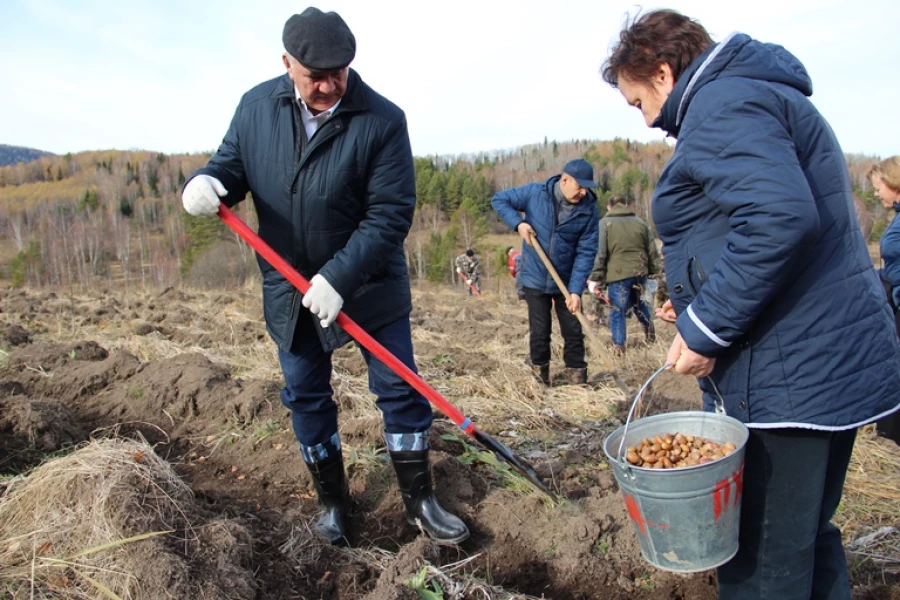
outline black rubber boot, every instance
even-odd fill
[[[445,511],[440,505],[433,492],[432,481],[428,458],[428,450],[412,450],[408,451],[389,451],[396,472],[409,523],[422,529],[434,540],[443,543],[460,543],[469,537],[469,530],[461,519]]]
[[[318,497],[319,503],[324,511],[314,529],[332,545],[349,544],[349,491],[342,458],[342,454],[338,453],[318,462],[312,463],[306,463],[312,476],[313,481]]]

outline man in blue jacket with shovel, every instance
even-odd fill
[[[550,385],[549,364],[550,360],[551,312],[554,303],[564,343],[564,358],[567,380],[571,384],[584,384],[587,379],[587,365],[585,359],[584,333],[575,314],[581,310],[581,298],[597,252],[599,213],[594,192],[593,167],[584,159],[573,159],[566,164],[561,174],[551,177],[543,183],[534,183],[496,193],[491,204],[502,220],[525,240],[520,278],[528,308],[530,336],[530,359],[535,377],[545,385]],[[532,244],[533,235],[568,288],[560,291]]]
[[[410,228],[416,200],[414,167],[404,112],[369,87],[348,66],[355,56],[356,42],[340,15],[311,7],[287,20],[283,33],[285,74],[256,86],[243,96],[217,154],[184,185],[183,207],[193,216],[216,216],[220,201],[231,207],[251,192],[259,221],[259,236],[312,283],[304,296],[265,260],[257,258],[263,277],[264,313],[268,331],[279,347],[279,358],[285,381],[281,401],[291,410],[293,427],[325,513],[316,528],[331,543],[347,542],[349,499],[331,379],[333,350],[349,342],[349,336],[334,322],[341,310],[415,373],[410,327],[411,295],[403,245]],[[409,521],[440,542],[457,543],[469,537],[464,522],[443,510],[434,495],[428,459],[429,433],[433,415],[429,402],[370,352],[361,348],[369,370],[369,386],[384,417],[386,444],[396,472]]]

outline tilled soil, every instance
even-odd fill
[[[98,437],[144,438],[192,489],[197,510],[206,520],[229,524],[206,534],[201,548],[183,552],[196,577],[234,578],[235,598],[283,599],[374,600],[420,597],[406,582],[428,564],[446,573],[444,598],[660,599],[715,599],[714,572],[678,576],[655,569],[642,559],[638,542],[601,444],[628,406],[622,401],[606,419],[580,419],[544,408],[541,431],[529,431],[527,421],[485,410],[481,427],[527,458],[560,497],[555,502],[503,474],[448,419],[438,416],[431,432],[433,473],[441,505],[465,520],[473,536],[458,547],[437,546],[407,523],[390,463],[383,449],[379,416],[366,399],[364,363],[352,345],[335,353],[336,397],[341,409],[341,431],[354,506],[351,524],[352,549],[325,547],[309,531],[317,510],[313,489],[279,398],[280,383],[275,363],[264,377],[242,377],[253,370],[239,358],[269,346],[255,293],[205,294],[167,290],[155,296],[123,297],[99,291],[91,297],[64,297],[46,293],[12,292],[3,295],[0,332],[5,361],[0,378],[0,473],[22,473],[46,457]],[[521,366],[502,376],[503,384],[535,388],[524,362],[527,330],[524,306],[500,295],[481,301],[444,293],[417,292],[412,320],[420,373],[452,402],[475,406],[472,395],[515,362]],[[646,398],[654,411],[696,409],[699,395],[694,382],[663,373]],[[637,388],[657,364],[622,366],[630,387]],[[608,395],[609,381],[595,372],[590,385]],[[152,342],[153,353],[139,343],[143,337]],[[665,341],[659,340],[657,355],[664,356]],[[468,386],[469,395],[460,394],[456,384]]]

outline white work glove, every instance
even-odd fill
[[[467,286],[468,285],[472,285],[472,281],[470,279],[466,279]]]
[[[343,300],[341,296],[331,285],[325,278],[318,274],[310,280],[310,288],[304,296],[302,300],[302,305],[307,308],[320,319],[320,323],[323,328],[330,326],[336,319],[343,305]]]
[[[600,285],[597,281],[588,280],[587,284],[588,286],[589,292],[594,295],[598,295],[599,291],[598,290],[600,286]]]
[[[183,204],[186,211],[193,216],[199,217],[204,216],[213,216],[217,214],[220,203],[219,197],[227,195],[227,191],[221,181],[208,175],[199,175],[189,181],[185,187],[182,196]]]
[[[457,268],[456,271],[459,275],[463,275],[461,274],[463,273],[461,268]]]

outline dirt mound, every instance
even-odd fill
[[[4,566],[0,579],[13,597],[81,598],[86,597],[179,598],[218,599],[225,597],[251,600],[256,597],[246,530],[233,521],[210,515],[197,506],[190,490],[149,446],[142,443],[117,440],[103,440],[90,443],[64,457],[45,462],[27,477],[11,481],[0,501],[0,539],[7,540],[0,548],[0,561]]]

